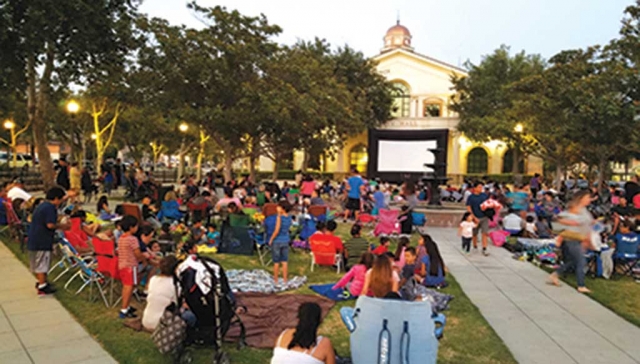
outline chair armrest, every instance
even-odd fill
[[[354,308],[350,307],[344,307],[340,309],[340,314],[343,322],[350,333],[354,332],[356,328],[356,325],[354,319]]]

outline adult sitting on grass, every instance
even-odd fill
[[[352,238],[344,243],[344,254],[346,263],[346,267],[350,268],[351,267],[358,263],[364,253],[367,253],[371,251],[371,247],[367,240],[361,237],[361,225],[356,224],[351,227],[351,233]]]
[[[183,214],[179,209],[180,205],[179,205],[175,191],[170,191],[165,194],[164,201],[162,202],[160,211],[157,215],[158,220],[162,221],[166,219],[166,220],[175,221],[182,219]]]
[[[319,305],[315,303],[305,303],[300,306],[298,313],[299,321],[295,329],[287,329],[279,336],[275,346],[271,364],[287,364],[291,363],[302,364],[335,364],[336,360],[335,352],[329,339],[317,335],[317,331],[320,324],[322,311]]]
[[[166,308],[172,303],[177,302],[176,291],[173,278],[174,272],[178,262],[175,256],[167,256],[160,261],[160,273],[150,279],[148,294],[147,299],[147,304],[143,313],[142,324],[145,329],[149,331],[154,331]]]
[[[274,264],[273,277],[276,284],[278,283],[278,278],[280,265],[282,265],[282,269],[283,283],[286,285],[288,281],[288,258],[290,238],[289,230],[290,230],[293,221],[289,215],[292,207],[285,199],[277,205],[277,217],[272,231],[267,231],[267,235],[269,238],[269,246],[271,246],[272,256],[272,260]],[[270,230],[268,225],[267,228]]]
[[[46,200],[38,205],[33,214],[28,236],[27,247],[29,254],[29,258],[31,271],[36,275],[37,281],[36,287],[38,295],[47,295],[55,293],[55,288],[47,282],[47,274],[50,268],[51,257],[54,241],[54,234],[56,229],[66,229],[69,227],[68,223],[58,224],[57,208],[65,198],[65,191],[59,187],[54,187],[46,192]]]

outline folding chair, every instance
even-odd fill
[[[340,274],[341,267],[344,265],[342,254],[336,252],[336,248],[332,241],[317,239],[310,239],[309,243],[311,250],[311,271],[313,272],[315,265],[330,266],[336,266],[337,268],[336,274]]]
[[[640,262],[639,241],[638,239],[627,239],[623,236],[621,239],[617,239],[616,244],[616,249],[613,255],[614,266],[613,275],[614,275],[618,272],[623,275],[631,275],[633,268]]]
[[[261,265],[265,267],[272,263],[272,259],[269,256],[271,252],[270,246],[267,244],[266,233],[257,234],[255,230],[250,230],[249,233],[251,237],[254,242],[256,251],[258,255]],[[267,257],[268,261],[264,262]]]
[[[77,277],[82,281],[81,287],[74,293],[77,295],[83,291],[88,285],[90,291],[89,296],[89,300],[92,301],[92,296],[93,286],[96,286],[106,306],[109,307],[106,297],[102,288],[102,283],[104,283],[104,276],[95,270],[95,264],[87,264],[81,258],[77,260],[78,271],[64,284],[65,291]],[[64,249],[69,248],[65,244]]]
[[[133,216],[137,218],[139,222],[143,221],[142,217],[142,213],[140,208],[139,205],[131,203],[124,203],[120,206],[122,206],[123,216]]]
[[[53,271],[58,268],[63,270],[51,281],[55,282],[67,273],[73,270],[79,266],[79,262],[82,261],[86,264],[90,265],[94,263],[94,258],[90,256],[81,256],[69,242],[69,241],[63,238],[58,241],[58,247],[61,254],[61,258],[59,261],[52,265],[47,275],[52,275]]]
[[[101,274],[106,278],[109,278],[110,290],[108,302],[105,299],[105,305],[108,307],[114,303],[113,296],[115,281],[119,280],[118,259],[115,253],[115,243],[110,240],[104,240],[94,237],[92,240],[96,256],[97,264],[96,271]]]
[[[262,212],[265,217],[268,217],[277,214],[277,204],[275,203],[266,203],[262,208]]]

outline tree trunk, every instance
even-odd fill
[[[231,156],[231,153],[225,153],[224,160],[224,175],[225,183],[227,183],[232,180],[232,174],[233,160]]]
[[[204,154],[204,143],[200,143],[200,146],[197,157],[197,167],[196,178],[199,182],[202,178],[202,165]]]
[[[558,163],[556,166],[555,186],[556,191],[560,192],[562,185],[562,180],[564,167],[560,164]]]
[[[45,79],[41,80],[39,93],[36,84],[36,68],[35,56],[31,55],[28,59],[27,66],[27,76],[28,80],[27,93],[27,107],[28,117],[32,127],[34,142],[38,155],[40,170],[42,176],[44,189],[47,190],[55,185],[55,175],[51,156],[47,144],[47,133],[46,122],[43,115],[48,89],[49,80]]]
[[[252,183],[256,183],[256,162],[257,158],[256,153],[252,152],[249,157],[249,179]]]
[[[304,172],[306,172],[308,168],[310,157],[310,156],[307,150],[303,150],[303,159],[301,169]]]
[[[598,180],[597,189],[600,193],[605,179],[606,173],[607,161],[606,159],[602,159],[599,161],[598,170]]]
[[[519,151],[517,147],[514,147],[513,150],[512,170],[512,175],[513,173],[514,179],[519,173]]]
[[[278,179],[279,167],[279,159],[280,155],[276,153],[275,157],[277,157],[272,161],[274,162],[272,174],[272,181],[274,182]]]

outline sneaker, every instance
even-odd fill
[[[133,312],[131,306],[126,312],[122,312],[122,309],[119,313],[119,318],[122,319],[133,318],[137,318],[137,315]]]
[[[54,287],[47,283],[44,287],[40,288],[37,288],[39,297],[40,296],[44,296],[53,294],[57,291],[56,290]]]
[[[485,256],[489,256],[489,252],[485,249],[483,249],[482,254]]]
[[[131,306],[130,305],[129,310],[130,312],[135,313],[137,310],[135,307]]]

